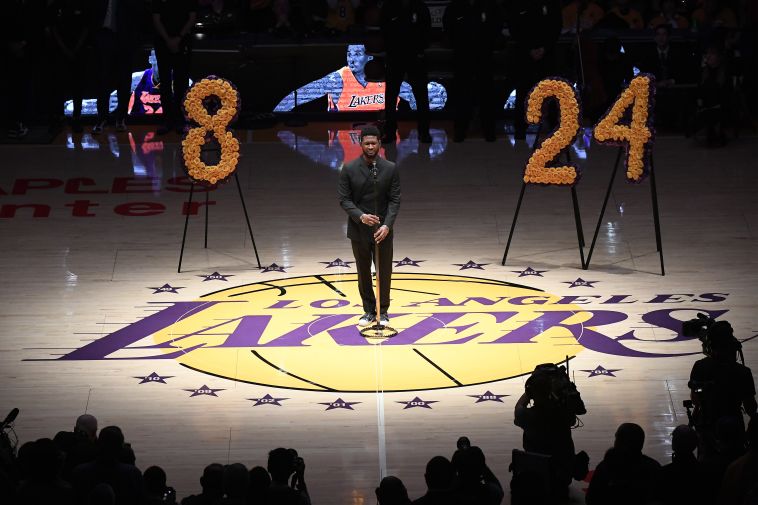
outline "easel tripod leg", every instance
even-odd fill
[[[183,257],[184,247],[185,249],[186,237],[191,206],[194,189],[194,183],[192,183],[190,189],[188,200],[185,209],[185,222],[184,226],[183,235],[177,272],[181,274],[181,269]]]
[[[572,201],[576,227],[580,258],[582,269],[586,269],[586,267],[583,248],[584,248],[584,242],[583,233],[580,214],[577,194],[575,186],[571,186],[571,191]]]
[[[234,175],[239,195],[243,210],[245,216],[248,229],[250,235],[256,258],[257,264],[259,269],[262,268],[259,257],[250,221],[242,191],[237,172],[235,170]]]
[[[585,269],[589,268],[590,263],[599,233],[600,228],[611,192],[613,184],[618,168],[622,153],[622,149],[619,147],[613,170],[609,181],[604,199],[593,237],[585,264]]]
[[[208,206],[209,200],[209,188],[206,188],[205,197],[205,231],[204,244],[204,248],[207,249],[208,245],[208,226],[209,204]]]
[[[505,265],[506,259],[508,254],[512,239],[519,213],[526,187],[526,183],[522,183],[522,185],[519,196],[514,216],[510,230],[506,246],[502,260],[501,265]]]
[[[660,226],[660,221],[655,177],[655,173],[652,152],[650,155],[650,164],[651,168],[650,171],[651,191],[656,242],[657,250],[659,252],[661,271],[661,275],[665,277],[664,261],[662,247],[662,242]]]

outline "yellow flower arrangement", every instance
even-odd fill
[[[641,182],[646,175],[646,151],[651,147],[653,138],[652,121],[652,101],[654,90],[654,77],[648,74],[641,74],[633,79],[595,127],[593,135],[596,140],[601,143],[618,144],[625,144],[627,153],[626,160],[626,171],[627,179],[631,182]],[[621,124],[622,117],[631,106],[631,120],[629,125]]]
[[[524,171],[523,179],[526,184],[574,185],[578,178],[578,172],[575,166],[569,165],[554,167],[547,167],[547,163],[554,159],[562,150],[570,145],[576,137],[580,128],[579,115],[579,103],[575,90],[567,81],[556,78],[548,78],[538,83],[532,90],[528,98],[526,115],[528,123],[535,124],[541,121],[543,101],[551,97],[557,98],[560,112],[560,121],[559,128],[550,136],[542,141],[540,145],[532,154],[528,161]]]
[[[212,76],[203,79],[193,85],[186,95],[183,103],[186,116],[200,125],[189,130],[182,142],[182,151],[184,164],[188,174],[194,181],[216,184],[232,175],[236,169],[239,158],[239,142],[227,128],[236,117],[240,107],[240,99],[239,94],[232,84],[227,80]],[[207,165],[201,159],[201,147],[205,144],[208,133],[214,135],[220,145],[220,162],[216,165]],[[217,97],[220,102],[220,107],[212,116],[202,102],[210,97]]]

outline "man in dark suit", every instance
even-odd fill
[[[358,282],[364,313],[358,324],[365,327],[376,319],[376,299],[371,280],[371,266],[372,257],[379,273],[380,287],[380,322],[387,325],[389,321],[387,314],[390,302],[390,288],[393,250],[392,231],[400,205],[401,195],[399,173],[395,164],[379,157],[378,153],[381,146],[379,129],[371,126],[362,129],[360,136],[362,156],[344,165],[340,173],[338,191],[338,196],[341,206],[348,215],[347,236],[351,241],[358,272]],[[377,266],[373,251],[376,243],[379,247],[379,263]]]

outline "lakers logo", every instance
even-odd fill
[[[359,299],[355,274],[298,277],[234,287],[203,296],[199,301],[177,303],[150,334],[155,343],[149,347],[197,371],[234,380],[285,388],[330,391],[395,391],[444,388],[484,383],[528,373],[539,363],[558,361],[583,349],[574,335],[592,315],[570,304],[545,304],[560,299],[531,288],[494,280],[451,275],[395,273],[392,283],[392,324],[400,333],[388,341],[369,341],[361,337],[355,324],[362,310],[354,302]]]

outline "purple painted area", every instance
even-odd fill
[[[167,308],[106,336],[69,353],[59,358],[61,360],[99,360],[106,359],[109,355],[159,331],[181,320],[196,314],[202,306],[204,310],[220,302],[210,301],[191,301],[189,302],[178,302]],[[157,356],[154,359],[170,359],[174,356],[166,354]]]

